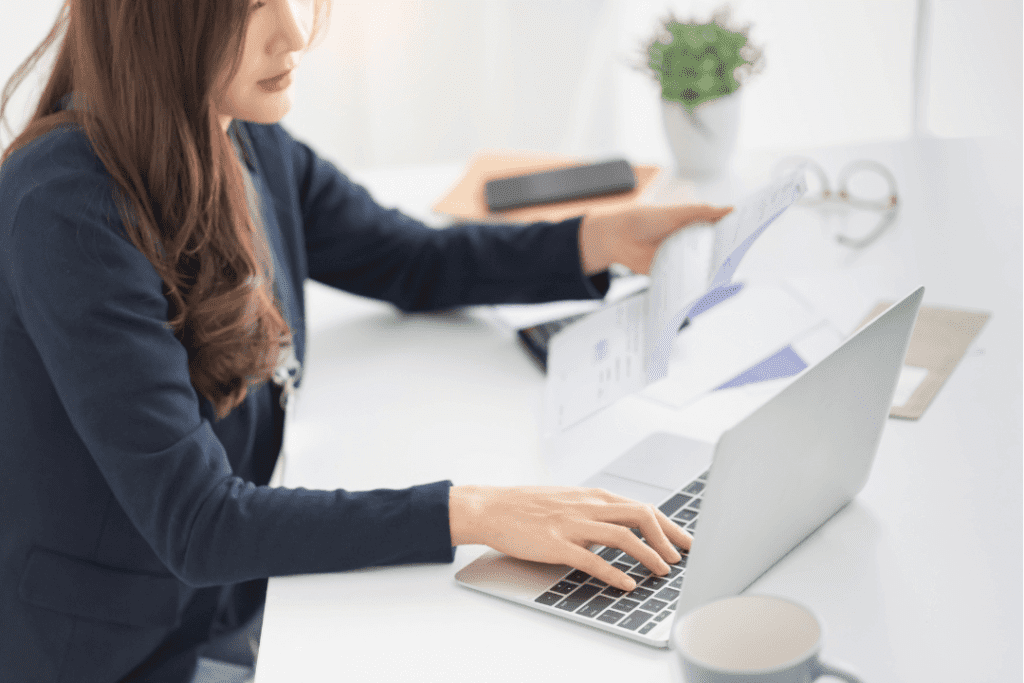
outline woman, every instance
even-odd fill
[[[14,76],[14,85],[65,28],[53,71],[26,130],[5,150],[0,169],[0,358],[8,381],[0,400],[3,453],[0,481],[0,672],[17,681],[190,680],[200,648],[219,630],[244,625],[262,605],[267,577],[411,562],[452,562],[454,545],[480,542],[521,558],[573,565],[628,591],[635,582],[586,549],[595,542],[622,548],[662,575],[692,539],[655,509],[596,489],[453,486],[448,480],[400,490],[360,492],[267,488],[282,439],[284,398],[297,376],[304,353],[302,282],[308,277],[412,311],[472,304],[602,297],[607,288],[607,267],[613,260],[643,273],[666,235],[692,222],[713,222],[729,211],[704,206],[632,209],[528,226],[468,225],[437,231],[373,202],[368,194],[276,124],[290,107],[289,78],[269,80],[296,67],[330,10],[323,0],[175,0],[68,0],[50,35]],[[628,528],[640,528],[650,545],[643,545]]]

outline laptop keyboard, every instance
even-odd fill
[[[615,548],[606,547],[596,552],[604,559],[636,580],[638,586],[630,593],[613,587],[581,570],[571,570],[534,601],[612,625],[625,630],[646,634],[675,611],[685,573],[688,554],[681,550],[682,560],[670,567],[669,573],[663,577],[657,576],[634,558]],[[662,512],[694,536],[708,471],[704,473],[658,507]],[[634,532],[639,538],[640,532],[634,528]]]

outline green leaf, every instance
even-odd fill
[[[706,101],[732,93],[740,87],[734,76],[735,68],[748,63],[738,52],[749,40],[741,33],[734,33],[712,22],[705,24],[688,24],[671,21],[665,24],[664,28],[671,38],[668,43],[654,42],[648,46],[648,66],[657,73],[662,86],[662,97],[667,100],[683,102],[689,110]]]
[[[675,93],[682,93],[691,83],[690,79],[679,76],[664,76],[662,79],[662,85],[663,89]]]

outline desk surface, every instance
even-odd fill
[[[869,482],[858,498],[747,590],[790,597],[812,608],[825,624],[824,659],[851,664],[868,681],[1019,680],[1022,672],[1022,274],[1021,145],[988,140],[916,141],[811,151],[833,179],[845,161],[876,158],[894,171],[903,207],[897,223],[875,245],[860,253],[839,250],[818,221],[785,214],[748,254],[735,277],[749,282],[773,282],[784,276],[843,277],[871,300],[896,299],[920,283],[927,286],[924,304],[989,311],[992,317],[920,421],[888,420]],[[714,395],[677,411],[631,396],[553,439],[540,436],[544,377],[487,308],[407,316],[383,304],[310,284],[307,288],[310,340],[305,381],[287,430],[284,485],[323,488],[396,488],[441,479],[480,484],[575,484],[652,431],[663,430],[711,440],[726,427],[719,416],[736,411]],[[422,565],[270,579],[256,681],[381,680],[682,680],[671,651],[655,649],[462,588],[454,583],[453,574],[485,550],[480,546],[462,546],[453,565]],[[355,175],[382,202],[443,225],[426,207],[458,177],[459,167]],[[712,186],[663,185],[664,196],[731,204],[765,180],[775,155],[741,155],[730,177]]]

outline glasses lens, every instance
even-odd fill
[[[890,195],[895,190],[890,185],[888,179],[879,172],[870,168],[861,168],[854,171],[846,180],[845,187],[849,200],[855,204],[884,207],[888,205]]]

